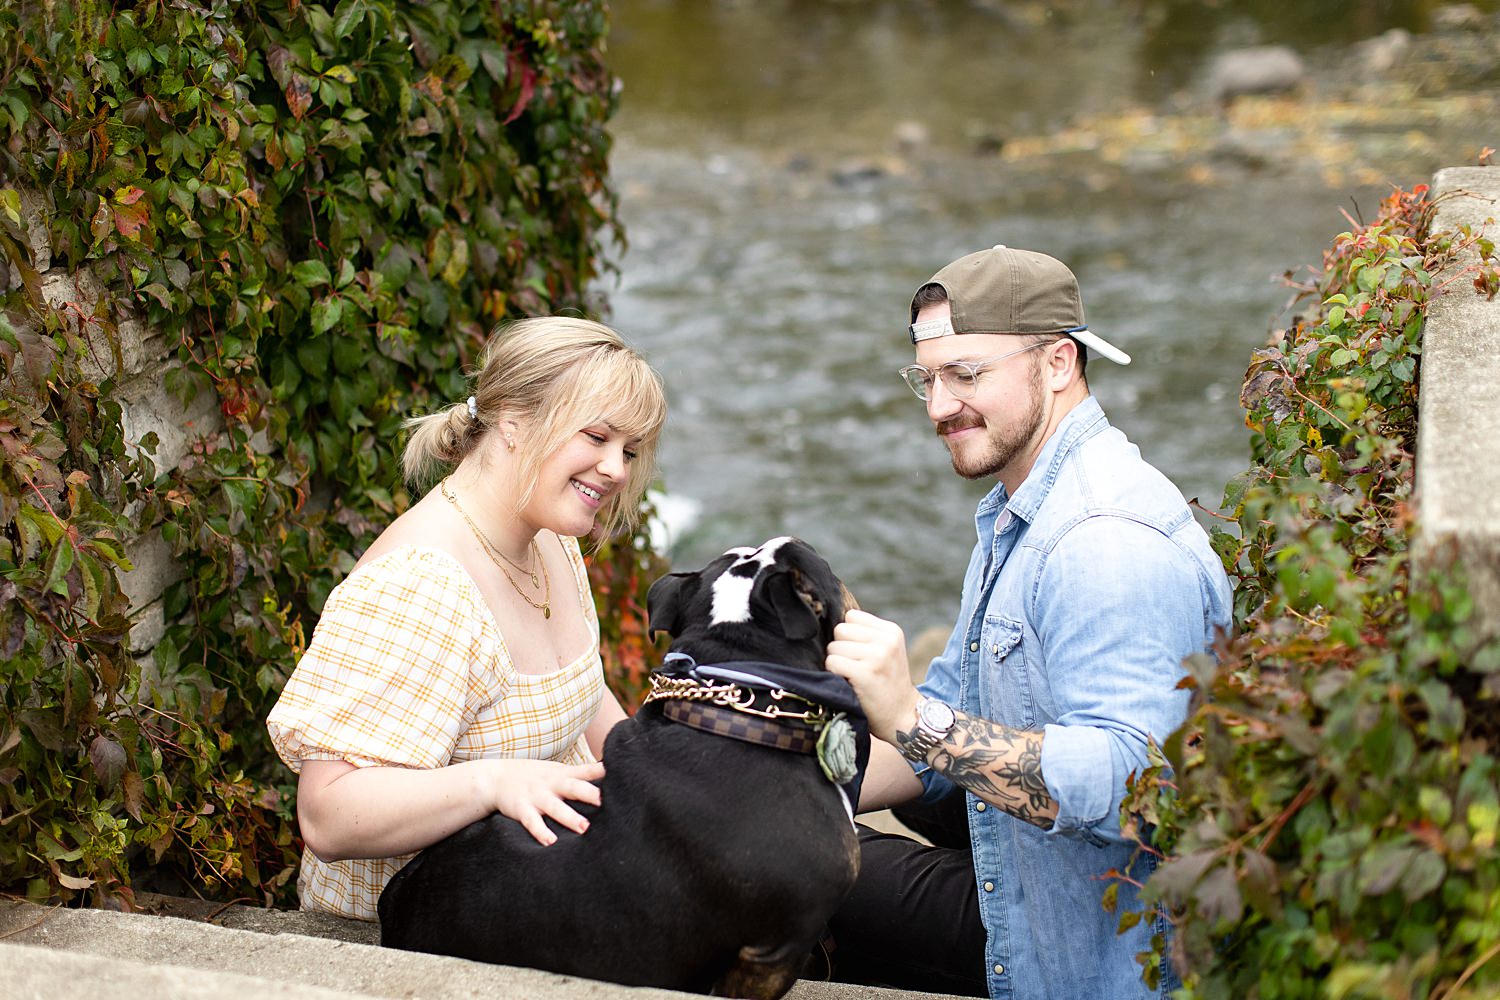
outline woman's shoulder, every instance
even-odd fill
[[[408,543],[399,543],[361,559],[343,582],[375,585],[393,579],[405,579],[415,574],[434,579],[467,579],[467,572],[455,554],[437,546]]]
[[[333,589],[325,608],[325,613],[345,604],[421,597],[423,603],[429,602],[438,594],[444,595],[448,603],[462,608],[479,599],[470,576],[456,555],[444,549],[428,545],[400,544],[359,562],[346,578]]]

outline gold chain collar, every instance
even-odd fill
[[[780,688],[764,688],[765,699],[756,689],[731,682],[714,683],[688,678],[671,678],[653,673],[650,678],[650,690],[641,703],[668,700],[703,701],[735,711],[768,719],[801,721],[813,726],[820,726],[827,723],[830,716],[826,707]]]

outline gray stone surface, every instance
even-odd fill
[[[156,433],[157,443],[152,461],[158,473],[178,467],[191,452],[193,444],[199,439],[220,433],[224,427],[216,393],[206,386],[201,387],[185,409],[169,391],[159,377],[135,379],[125,386],[119,396],[122,412],[122,426],[127,447],[137,449],[148,434]]]
[[[129,648],[133,654],[147,653],[157,645],[165,631],[164,613],[160,598],[165,588],[182,577],[184,572],[182,564],[174,558],[170,544],[163,539],[159,529],[153,529],[127,543],[126,554],[133,568],[119,574],[121,589],[129,600],[132,625],[129,635]]]
[[[79,365],[84,376],[98,383],[111,378],[117,383],[126,446],[138,455],[143,438],[154,433],[159,441],[151,458],[158,473],[178,467],[190,454],[196,440],[223,432],[224,426],[216,394],[206,385],[185,408],[166,388],[163,377],[170,355],[163,331],[148,327],[137,314],[117,319],[112,339],[96,316],[106,288],[88,266],[75,272],[53,266],[48,227],[50,201],[43,194],[21,189],[21,218],[26,227],[30,254],[45,302],[63,312],[88,348]],[[121,574],[121,585],[130,601],[132,624],[129,642],[132,654],[148,654],[160,640],[166,626],[160,596],[167,585],[180,578],[182,570],[166,544],[154,532],[128,542],[126,551],[135,569]],[[10,275],[11,284],[18,287],[19,275]]]
[[[1413,551],[1414,586],[1423,572],[1456,563],[1466,573],[1476,613],[1476,626],[1483,635],[1500,635],[1500,463],[1495,449],[1500,433],[1500,302],[1473,293],[1470,280],[1461,276],[1431,303],[1424,333],[1416,463],[1417,532]],[[1468,225],[1500,241],[1500,168],[1475,167],[1442,169],[1433,180],[1433,196],[1439,199],[1434,231]],[[1469,249],[1464,260],[1477,263],[1477,250]]]
[[[129,997],[176,998],[203,997],[308,998],[485,998],[491,1000],[670,1000],[687,996],[674,991],[623,986],[529,970],[384,949],[374,943],[378,933],[374,925],[311,914],[208,904],[143,895],[140,901],[147,907],[184,916],[43,907],[20,901],[0,901],[0,968],[6,969],[0,993],[32,1000]],[[787,995],[793,1000],[919,1000],[937,995],[802,981]]]

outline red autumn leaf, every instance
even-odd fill
[[[117,204],[124,205],[133,205],[141,199],[145,193],[143,189],[133,186],[118,189],[115,194],[114,199]]]
[[[141,231],[149,225],[149,206],[141,204],[123,204],[116,207],[114,211],[114,222],[117,232],[126,239],[139,240]]]
[[[535,69],[529,65],[522,65],[521,84],[520,91],[515,103],[502,123],[507,125],[513,122],[522,114],[534,95],[537,76]],[[521,62],[520,56],[513,51],[507,56],[512,74],[516,65]]]

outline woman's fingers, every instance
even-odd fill
[[[603,778],[606,770],[602,761],[595,761],[587,764],[574,766],[570,770],[580,779],[584,781],[595,781]]]
[[[601,791],[596,782],[604,776],[605,770],[601,761],[578,765],[566,765],[550,761],[508,760],[498,810],[522,825],[538,843],[546,847],[556,842],[558,836],[546,825],[545,818],[549,818],[563,828],[582,835],[588,828],[589,821],[567,803],[575,801],[601,806]]]
[[[565,799],[585,802],[598,807],[601,803],[601,795],[600,788],[589,781],[574,779],[558,792]]]
[[[543,808],[547,816],[565,828],[577,834],[583,834],[589,827],[589,821],[561,799],[556,799],[546,804]]]
[[[556,842],[557,836],[546,826],[541,812],[532,810],[523,817],[516,818],[536,841],[543,846],[550,846]]]

